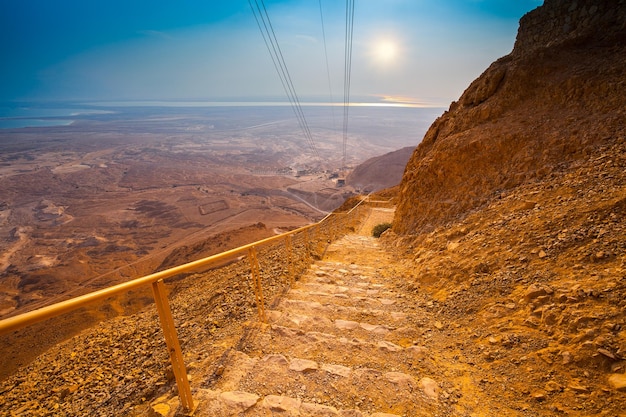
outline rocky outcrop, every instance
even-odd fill
[[[570,41],[576,42],[589,37],[611,37],[625,28],[626,17],[624,9],[624,1],[618,0],[605,1],[591,0],[547,0],[545,5],[526,14],[520,21],[520,28],[514,49],[514,54],[523,55],[531,53],[539,49],[555,46]]]
[[[515,187],[539,180],[578,161],[591,159],[600,147],[623,143],[626,136],[626,23],[626,1],[576,1],[546,0],[544,4],[521,18],[519,33],[512,53],[494,62],[430,128],[406,167],[400,189],[400,199],[394,224],[394,231],[401,234],[419,233],[464,217]]]

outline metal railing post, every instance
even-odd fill
[[[294,286],[295,276],[295,269],[293,253],[293,246],[292,239],[291,235],[287,235],[285,242],[288,260],[289,275],[290,281],[290,286]]]
[[[324,238],[323,234],[323,230],[321,230],[322,226],[319,222],[314,228],[315,235],[316,241],[316,256],[321,256],[322,253],[323,255],[323,242]]]
[[[180,345],[177,335],[169,304],[165,287],[163,280],[159,280],[151,284],[153,291],[157,309],[164,335],[178,389],[180,401],[185,411],[192,412],[194,408],[194,404]]]
[[[255,247],[249,247],[249,256],[250,260],[251,272],[256,300],[259,317],[260,321],[264,323],[267,321],[265,313],[264,302],[262,287],[261,283],[260,270]]]
[[[306,258],[307,262],[309,265],[312,261],[312,257],[311,250],[312,252],[311,241],[311,236],[310,229],[306,229],[308,230],[305,230],[305,238]]]

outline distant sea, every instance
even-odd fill
[[[238,107],[246,108],[253,107],[288,107],[291,103],[278,101],[104,101],[100,102],[60,103],[47,102],[39,103],[0,103],[0,129],[12,129],[63,126],[68,126],[77,121],[95,117],[119,114],[122,118],[132,108],[187,108],[191,109],[225,107],[231,108]],[[376,101],[374,102],[360,101],[351,103],[351,107],[360,108],[408,108],[421,108],[427,111],[434,111],[440,115],[442,106],[430,106],[411,103]],[[343,103],[313,102],[301,102],[302,107],[310,107],[327,108],[343,106]]]
[[[104,114],[110,114],[114,113],[113,111],[93,108],[63,105],[53,103],[37,104],[21,104],[4,104],[0,105],[0,129],[13,129],[31,127],[39,127],[66,126],[72,124],[77,116]]]

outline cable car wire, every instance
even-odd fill
[[[329,92],[330,104],[332,116],[333,124],[333,129],[336,124],[335,120],[334,101],[333,97],[331,79],[329,65],[327,46],[325,31],[325,27],[323,13],[322,4],[322,0],[319,0],[320,17],[321,23],[323,40],[324,48],[325,60],[327,73],[327,77]]]
[[[353,28],[354,30],[354,0],[346,0],[346,19],[344,59],[345,57],[344,74],[344,98],[343,121],[343,133],[342,156],[342,169],[346,167],[348,130],[348,121],[350,101],[351,68],[352,60]]]
[[[256,0],[248,0],[249,4],[269,53],[282,85],[289,100],[300,127],[314,155],[319,159],[321,159],[302,108],[281,50],[263,0]],[[254,1],[256,6],[256,10],[252,3]]]

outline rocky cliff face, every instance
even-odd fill
[[[392,231],[382,235],[386,243],[404,253],[397,262],[405,267],[406,294],[424,295],[444,329],[457,340],[436,352],[439,358],[449,349],[456,355],[450,359],[468,364],[464,375],[475,380],[462,388],[464,398],[470,397],[474,389],[487,393],[467,415],[621,415],[626,398],[626,164],[626,1],[545,0],[545,4],[523,17],[513,52],[493,63],[430,128],[405,169]]]
[[[520,185],[541,181],[553,173],[598,156],[598,150],[607,146],[626,146],[626,0],[580,0],[576,1],[546,0],[544,5],[523,16],[513,52],[494,62],[430,128],[406,167],[400,189],[400,199],[393,231],[400,234],[420,233],[465,217],[473,210],[486,205]]]

